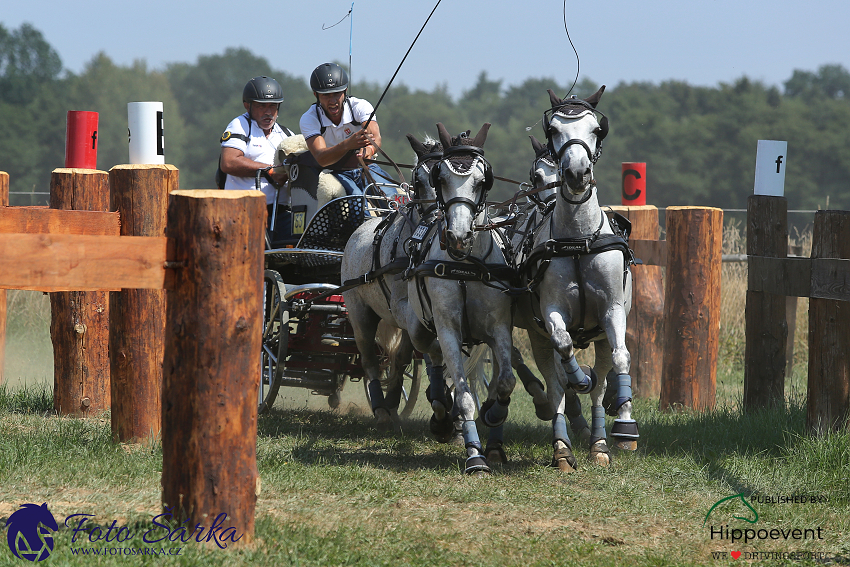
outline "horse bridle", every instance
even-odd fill
[[[435,165],[430,172],[432,184],[436,192],[438,207],[445,212],[450,206],[458,203],[465,204],[470,207],[474,213],[473,218],[478,216],[483,210],[486,205],[486,200],[493,183],[492,167],[484,157],[484,151],[476,146],[460,145],[462,146],[452,146],[444,150],[440,159]],[[442,183],[440,179],[442,164],[454,155],[461,153],[474,154],[476,159],[469,168],[474,167],[479,161],[483,163],[485,176],[482,189],[476,201],[463,197],[458,196],[446,201],[443,196]]]
[[[415,201],[414,203],[418,210],[421,217],[424,217],[434,209],[438,207],[438,204],[431,201],[433,204],[425,210],[423,207],[423,203],[427,202],[422,196],[420,192],[421,184],[418,180],[418,171],[423,168],[430,177],[431,168],[427,165],[429,161],[439,161],[442,157],[442,151],[437,151],[424,154],[418,157],[416,164],[413,168],[412,177],[412,185]]]
[[[544,127],[547,140],[547,146],[551,155],[556,156],[557,163],[560,163],[561,158],[570,146],[579,145],[584,148],[591,164],[595,165],[601,155],[602,149],[602,142],[607,135],[609,129],[607,116],[587,102],[576,98],[564,104],[551,108],[544,112]],[[594,132],[597,138],[596,150],[592,152],[589,146],[584,140],[577,138],[568,139],[561,147],[555,150],[550,128],[551,117],[566,106],[582,106],[587,110],[601,116],[598,127]],[[564,193],[563,183],[560,184],[559,194],[569,204],[579,205],[589,200],[593,192],[594,181],[591,180],[589,189],[585,191],[585,195],[577,201],[570,200]]]

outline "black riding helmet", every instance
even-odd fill
[[[316,68],[311,75],[310,80],[311,89],[316,93],[322,94],[340,92],[348,89],[349,79],[347,72],[336,63],[324,63]]]
[[[264,76],[259,76],[251,79],[245,86],[243,90],[243,102],[251,102],[274,103],[281,104],[284,99],[282,89],[280,85],[275,79]]]

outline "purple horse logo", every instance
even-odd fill
[[[58,530],[58,526],[53,516],[47,508],[47,503],[41,505],[33,504],[23,504],[20,509],[10,515],[6,523],[8,529],[7,536],[8,546],[16,557],[33,562],[41,561],[49,557],[54,547],[52,532]]]

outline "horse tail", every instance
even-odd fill
[[[382,385],[385,389],[389,386],[388,381],[394,378],[393,373],[389,371],[392,361],[396,360],[403,341],[403,335],[404,331],[391,325],[382,319],[379,323],[376,335],[376,341],[382,350],[384,355],[380,361],[381,367],[381,381]]]

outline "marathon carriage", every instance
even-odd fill
[[[368,216],[383,216],[408,202],[408,187],[383,179],[373,179],[364,195],[346,196],[341,187],[334,187],[330,174],[311,167],[301,136],[295,136],[282,151],[278,163],[289,169],[290,181],[279,192],[279,197],[273,208],[266,240],[264,284],[262,367],[258,401],[259,414],[272,407],[281,386],[306,388],[316,395],[327,396],[331,409],[339,406],[343,389],[347,381],[363,382],[364,373],[340,288],[340,266],[345,246],[350,237]],[[477,408],[485,401],[490,380],[490,353],[485,344],[472,349],[467,365]],[[422,355],[418,351],[404,372],[402,400],[397,413],[401,417],[409,417],[420,394],[420,385],[424,370]],[[384,376],[389,370],[389,360],[378,347]],[[371,397],[364,383],[366,402]]]
[[[331,175],[299,162],[299,152],[282,152],[282,164],[290,170],[290,182],[278,192],[279,196],[273,208],[266,240],[264,284],[262,368],[258,400],[260,414],[267,411],[273,404],[281,386],[305,388],[317,395],[327,396],[330,408],[338,407],[346,381],[361,382],[364,374],[341,292],[335,293],[340,283],[340,265],[346,241],[368,216],[383,216],[407,200],[407,188],[380,178],[369,184],[365,195],[346,196],[341,187],[327,187],[334,183]],[[404,371],[403,396],[399,409],[399,416],[409,416],[418,397],[423,364],[418,355]]]

